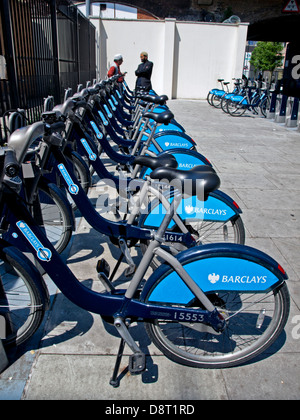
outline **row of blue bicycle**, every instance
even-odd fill
[[[238,204],[219,189],[221,181],[208,159],[197,151],[196,143],[185,131],[167,105],[168,98],[155,92],[131,91],[125,82],[121,87],[114,77],[83,89],[73,95],[68,91],[62,104],[56,105],[47,97],[42,120],[12,132],[6,146],[1,148],[0,159],[1,163],[0,314],[6,321],[6,335],[2,338],[5,346],[16,346],[28,341],[40,325],[49,304],[49,294],[42,274],[47,273],[64,295],[81,308],[100,315],[104,321],[113,324],[122,340],[110,384],[119,386],[119,369],[125,343],[131,350],[128,369],[133,375],[146,370],[146,356],[131,334],[130,326],[137,321],[143,323],[150,340],[171,360],[189,366],[203,368],[220,368],[238,365],[253,359],[270,346],[282,332],[289,314],[289,293],[286,285],[287,275],[277,262],[261,251],[245,246],[245,232]],[[100,253],[94,276],[104,286],[101,292],[92,291],[76,278],[60,255],[68,244],[75,229],[75,209],[98,232],[107,236],[108,241],[119,249],[120,256],[113,270]],[[118,198],[113,222],[96,209],[88,194],[93,173],[117,192]],[[126,262],[125,275],[130,281],[127,289],[118,288],[115,277],[122,261]],[[131,250],[139,246],[143,254],[138,264],[132,259]],[[153,267],[153,274],[144,278],[149,267]],[[110,161],[109,168],[104,162],[108,157]]]
[[[207,96],[207,102],[212,106],[216,108],[221,109],[226,113],[232,116],[240,116],[244,115],[246,111],[249,111],[256,115],[259,114],[265,118],[270,107],[270,91],[267,87],[263,87],[264,82],[257,80],[250,81],[246,78],[242,79],[234,79],[234,88],[230,91],[230,82],[225,82],[224,79],[217,79],[221,86],[210,90]]]

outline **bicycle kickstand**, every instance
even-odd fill
[[[114,369],[112,378],[110,380],[110,384],[114,387],[119,387],[120,380],[118,377],[118,373],[125,345],[126,344],[130,347],[133,353],[129,358],[129,364],[128,369],[131,374],[140,374],[145,370],[146,366],[146,358],[145,354],[141,351],[133,339],[129,332],[127,327],[124,322],[122,318],[118,317],[114,320],[114,324],[118,332],[121,337],[121,340]]]
[[[115,365],[112,377],[111,378],[109,383],[115,388],[119,386],[120,382],[120,380],[118,377],[118,373],[120,365],[124,350],[125,345],[125,341],[122,337],[121,340],[119,348]]]

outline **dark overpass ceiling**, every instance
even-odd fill
[[[248,29],[248,40],[273,41],[282,42],[299,41],[300,37],[299,33],[300,31],[300,15],[289,15],[287,16],[283,16],[271,19],[268,19],[256,22],[250,25]]]
[[[241,21],[249,23],[248,36],[248,40],[262,40],[286,42],[299,39],[300,19],[300,13],[291,12],[285,14],[284,9],[289,2],[289,0],[197,0],[121,0],[114,3],[125,4],[144,9],[150,12],[161,19],[169,17],[179,20],[194,21],[209,21],[222,22],[225,16],[231,13],[240,17]],[[300,0],[293,0],[293,3],[300,8]],[[102,2],[98,0],[89,0],[92,2]],[[114,2],[108,0],[107,2]]]

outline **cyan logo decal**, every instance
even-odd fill
[[[110,100],[109,98],[108,101],[113,111],[117,110],[116,109],[116,108],[112,102],[111,98]]]
[[[82,144],[87,152],[89,156],[89,159],[93,161],[95,161],[97,156],[96,155],[92,150],[86,140],[82,138],[81,140],[80,140]]]
[[[115,99],[114,95],[111,95],[112,98],[115,105],[117,106],[118,104],[117,100]]]
[[[90,121],[90,123],[95,133],[97,138],[101,140],[103,137],[103,135],[98,128],[95,122],[94,121]]]
[[[45,248],[27,224],[23,221],[18,221],[16,224],[19,229],[31,245],[32,245],[36,252],[37,258],[43,261],[49,262],[50,261],[52,256],[52,252],[47,248]]]
[[[78,194],[79,190],[79,188],[73,181],[67,170],[63,164],[59,164],[58,167],[58,168],[68,185],[68,189],[70,193],[70,194],[74,195]]]
[[[105,126],[109,125],[108,124],[108,122],[104,115],[101,111],[98,111],[99,116],[100,116],[102,121]]]
[[[106,105],[104,105],[104,108],[106,112],[108,117],[111,118],[112,118],[112,115],[110,111],[109,110],[108,106]]]

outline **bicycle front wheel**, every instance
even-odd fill
[[[268,97],[264,99],[261,103],[259,107],[260,107],[261,114],[266,118],[267,116],[267,112],[269,111],[270,107],[270,101]]]
[[[38,206],[33,205],[33,214],[36,220],[40,221],[39,225],[43,228],[48,239],[52,244],[58,253],[62,253],[69,243],[73,232],[74,220],[74,215],[69,202],[65,203],[56,191],[49,186],[44,186],[40,185],[38,188],[39,201]],[[71,208],[66,208],[68,204]]]
[[[23,265],[25,265],[9,256],[7,261],[0,260],[0,315],[5,318],[6,330],[6,336],[3,340],[4,347],[18,346],[26,341],[36,332],[42,321],[47,306],[47,302],[29,273]]]
[[[223,97],[221,96],[213,95],[211,99],[211,102],[214,107],[219,109],[220,107],[221,109],[221,102]]]
[[[239,103],[229,100],[228,102],[227,100],[227,109],[228,113],[232,116],[242,116],[246,111],[246,107],[243,105]]]
[[[208,104],[212,106],[211,100],[213,95],[213,94],[209,92],[206,99],[207,99]]]
[[[224,112],[228,114],[227,102],[231,99],[227,99],[226,97],[223,97],[221,101],[221,108],[223,111]]]
[[[288,318],[289,308],[289,296],[286,284],[284,283],[275,290],[264,294],[251,294],[235,292],[209,293],[208,297],[227,320],[227,326],[221,334],[210,332],[206,326],[198,323],[178,322],[168,322],[160,320],[145,324],[146,330],[151,340],[167,357],[176,362],[188,366],[202,368],[225,368],[239,365],[252,359],[267,349],[278,337],[282,331]],[[195,307],[195,303],[191,302],[188,306]]]

